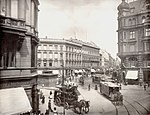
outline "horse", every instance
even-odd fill
[[[74,101],[73,103],[74,107],[72,108],[74,108],[74,112],[79,113],[77,114],[81,114],[83,110],[84,104],[84,103],[80,101],[78,102],[79,101]]]

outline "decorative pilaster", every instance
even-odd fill
[[[139,55],[138,58],[138,62],[139,72],[138,73],[139,83],[143,82],[143,75],[142,66],[143,68],[142,59],[142,55]]]

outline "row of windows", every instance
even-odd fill
[[[125,52],[132,52],[136,51],[136,44],[128,44],[124,43],[122,47],[122,51]],[[143,45],[143,51],[150,51],[150,42],[144,42]]]
[[[130,39],[135,39],[136,37],[136,31],[130,31],[129,36]],[[150,28],[146,28],[144,32],[144,36],[150,36]],[[128,32],[125,32],[125,30],[122,34],[123,38],[122,36],[123,39],[127,39]]]
[[[81,52],[81,49],[79,48],[77,48],[66,46],[66,50],[64,48],[64,46],[62,45],[58,46],[60,45],[39,45],[38,48],[38,50],[57,50],[64,51],[65,50],[66,51],[73,52],[81,53],[79,52]]]
[[[120,28],[122,26],[132,26],[137,25],[137,22],[139,22],[136,18],[132,18],[128,19],[123,19],[121,23],[120,21],[119,23]],[[144,22],[145,24],[146,18],[150,18],[149,14],[148,16],[143,16],[141,19],[140,23],[143,24]]]
[[[88,54],[95,55],[99,55],[99,50],[88,49],[84,49],[81,51],[81,49],[79,48],[75,48],[67,46],[66,45],[66,49],[67,50],[63,49],[63,45],[58,46],[60,45],[39,45],[38,48],[38,50],[52,50],[50,51],[57,50],[64,51],[64,50],[68,52],[72,52],[81,53],[82,51],[83,54]]]
[[[54,55],[51,51],[48,55],[47,52],[43,52],[43,55],[42,52],[38,52],[38,58],[58,58],[63,59],[63,53],[61,53],[55,52]],[[66,59],[69,59],[67,58],[72,59],[70,58],[75,59],[81,59],[81,54],[74,54],[66,53]]]
[[[38,63],[38,67],[49,67],[47,66],[52,67],[60,67],[62,63],[58,61],[52,61],[48,62],[40,62]],[[80,61],[78,62],[67,62],[66,60],[66,66],[81,66],[81,62]]]

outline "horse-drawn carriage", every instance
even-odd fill
[[[89,101],[87,101],[83,99],[79,101],[78,102],[78,97],[79,93],[77,89],[77,86],[63,86],[62,88],[62,86],[57,89],[59,90],[55,90],[54,95],[54,101],[55,105],[64,107],[66,109],[73,109],[74,112],[79,113],[84,113],[82,112],[88,113],[89,111]]]

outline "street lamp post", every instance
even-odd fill
[[[62,90],[64,93],[64,60],[62,60],[62,66],[61,64],[62,68],[62,88],[63,86]],[[64,96],[63,99],[64,99],[63,103],[64,101],[63,106],[64,106],[63,109],[63,115],[65,115],[65,95],[63,95]]]

